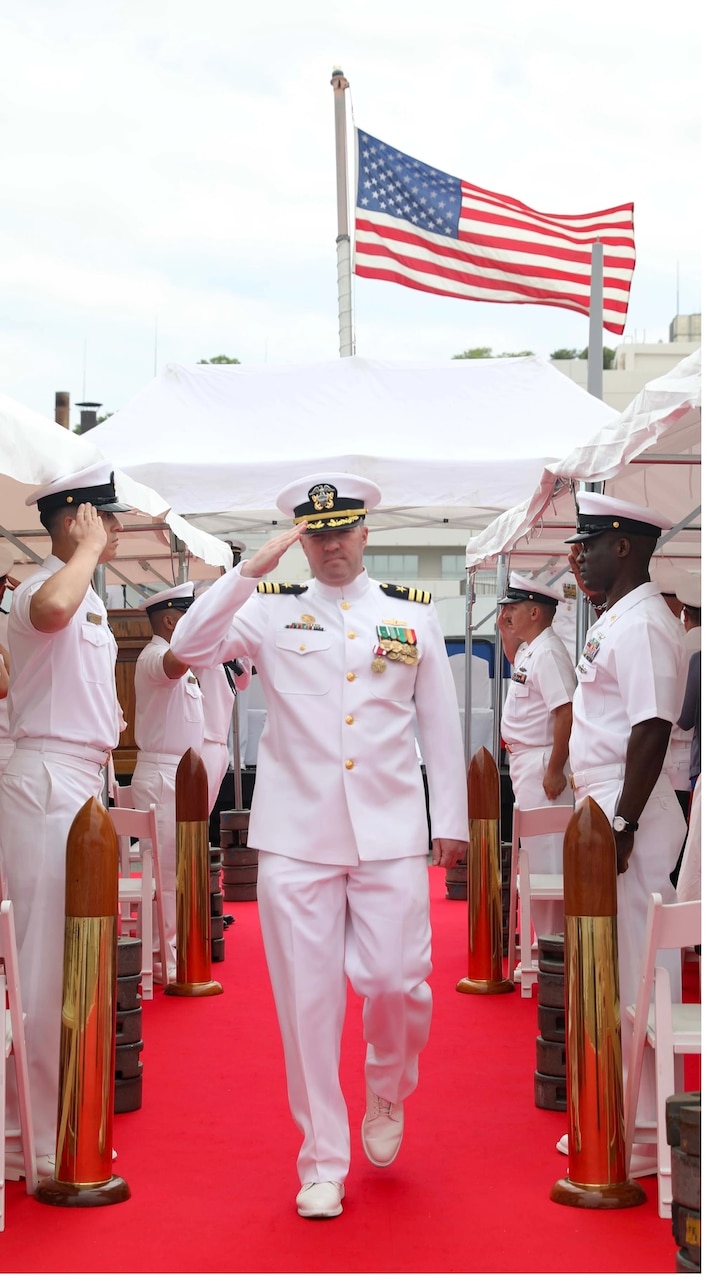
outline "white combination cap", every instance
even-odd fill
[[[350,528],[362,522],[368,512],[381,502],[381,491],[375,483],[357,475],[345,473],[331,473],[327,475],[310,475],[294,482],[281,491],[276,500],[278,509],[291,516],[295,524],[307,521],[307,533]]]
[[[120,502],[117,497],[114,482],[114,472],[109,462],[102,461],[76,472],[62,476],[34,491],[25,501],[26,506],[37,504],[40,513],[88,502],[100,511],[113,512],[129,512],[133,508]]]
[[[164,590],[154,594],[140,603],[139,608],[149,615],[154,611],[172,609],[186,611],[195,600],[194,582],[187,582]]]
[[[673,522],[651,508],[617,499],[611,496],[590,491],[580,491],[577,495],[577,533],[565,541],[571,543],[588,540],[609,531],[632,533],[657,539],[663,530],[671,528]]]
[[[505,596],[497,602],[501,605],[519,603],[527,601],[534,603],[555,606],[560,602],[564,602],[565,598],[563,588],[538,582],[528,577],[512,571],[509,576],[509,581]]]

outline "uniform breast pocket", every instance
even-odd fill
[[[601,682],[597,680],[597,667],[582,657],[577,665],[576,672],[579,686],[581,690],[580,694],[587,719],[598,720],[603,716],[605,701],[601,686]]]
[[[185,701],[185,719],[190,722],[198,722],[203,719],[202,704],[202,693],[198,683],[195,679],[192,681],[187,680],[186,688],[187,694]]]
[[[107,629],[102,626],[86,622],[82,622],[81,627],[80,658],[82,675],[87,682],[97,684],[104,684],[110,682],[112,662],[112,651],[111,640]]]
[[[278,692],[288,695],[320,695],[328,692],[331,685],[331,637],[326,633],[294,630],[277,634],[275,641],[275,659],[274,686]]]

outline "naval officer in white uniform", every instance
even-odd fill
[[[517,572],[511,572],[505,596],[499,601],[504,647],[509,633],[512,642],[520,641],[513,658],[513,670],[501,720],[501,734],[509,756],[509,768],[515,802],[523,809],[573,804],[567,764],[572,716],[572,702],[576,681],[573,665],[564,642],[552,627],[555,612],[565,593],[553,585],[539,584]],[[563,836],[559,834],[524,840],[532,870],[535,874],[561,874],[563,867]],[[531,919],[537,936],[562,932],[564,928],[563,902],[544,902],[533,900],[531,908]]]
[[[617,856],[619,982],[622,1011],[636,1000],[650,894],[658,891],[666,903],[676,900],[670,876],[685,835],[685,821],[668,773],[667,750],[685,686],[687,657],[678,624],[649,575],[649,562],[661,532],[672,523],[653,510],[590,491],[578,494],[577,532],[569,542],[581,546],[577,562],[579,580],[599,605],[600,617],[589,629],[578,665],[570,748],[570,764],[576,804],[589,795],[600,805],[613,827]],[[655,1092],[651,1059],[644,1060],[636,1125],[655,1128]],[[646,1142],[635,1147],[630,1161],[633,1176],[655,1172],[655,1146]],[[622,1015],[622,1054],[627,1067],[631,1038],[631,1022]],[[679,984],[678,966],[673,966],[672,981]]]
[[[52,551],[37,572],[16,587],[7,630],[11,669],[9,700],[10,732],[16,746],[0,781],[0,861],[15,914],[23,1005],[27,1015],[26,1038],[39,1175],[53,1177],[56,1141],[64,934],[64,915],[67,833],[78,811],[90,797],[102,798],[103,768],[118,741],[121,719],[115,687],[116,644],[108,625],[106,606],[90,585],[96,567],[115,558],[122,526],[117,515],[131,509],[117,500],[110,464],[99,463],[35,491],[26,502],[38,505],[41,521],[51,535]],[[17,1157],[7,1153],[9,1177],[22,1172]],[[11,1096],[9,1108],[12,1125],[15,1102]]]
[[[204,716],[201,690],[197,679],[187,664],[177,658],[170,647],[171,636],[178,621],[194,602],[194,584],[189,582],[155,593],[138,606],[146,611],[154,635],[141,652],[135,666],[135,740],[138,750],[131,786],[134,807],[144,809],[154,802],[156,809],[168,970],[168,975],[161,974],[161,961],[153,959],[153,970],[157,979],[165,984],[176,976],[176,771],[183,756],[190,748],[201,754],[204,732]],[[153,922],[153,952],[156,958],[159,949],[159,940]]]
[[[283,489],[276,503],[295,523],[211,587],[179,622],[172,639],[173,652],[184,662],[204,665],[246,653],[258,670],[268,710],[260,746],[248,841],[260,849],[258,895],[261,925],[284,1046],[291,1111],[303,1138],[297,1165],[302,1186],[295,1203],[301,1216],[327,1218],[340,1214],[350,1156],[348,1113],[339,1080],[339,1054],[348,979],[364,1002],[366,1109],[362,1129],[363,1150],[374,1165],[388,1165],[395,1159],[403,1137],[403,1100],[417,1087],[419,1054],[427,1041],[431,1017],[428,834],[423,783],[416,750],[413,718],[417,717],[429,785],[434,864],[451,866],[466,855],[468,830],[465,769],[455,690],[441,630],[427,592],[372,582],[363,567],[367,512],[381,500],[377,486],[357,476],[339,474],[307,477]],[[265,582],[288,547],[299,539],[314,576],[302,585]]]

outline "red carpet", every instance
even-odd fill
[[[566,1129],[566,1116],[533,1105],[537,1000],[518,996],[461,996],[454,989],[466,966],[467,903],[445,900],[444,872],[432,869],[435,1013],[431,1040],[422,1060],[420,1088],[406,1105],[406,1135],[399,1159],[388,1170],[373,1169],[362,1154],[359,1131],[364,1102],[363,1055],[359,1002],[352,997],[344,1034],[342,1080],[350,1108],[353,1153],[343,1216],[325,1222],[302,1221],[295,1212],[297,1134],[288,1113],[279,1039],[258,928],[257,904],[227,903],[237,920],[226,935],[226,960],[212,969],[225,988],[222,996],[204,999],[168,998],[159,991],[143,1012],[143,1104],[140,1110],[114,1118],[115,1171],[128,1182],[133,1196],[124,1204],[96,1209],[60,1209],[42,1205],[24,1195],[24,1184],[8,1183],[5,1233],[0,1236],[0,1270],[4,1273],[405,1273],[674,1273],[675,1251],[670,1222],[657,1218],[655,1178],[644,1180],[648,1204],[623,1211],[586,1211],[553,1205],[548,1193],[567,1168],[554,1143]],[[686,1088],[699,1088],[698,1063],[691,1059]]]

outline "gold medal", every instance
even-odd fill
[[[375,657],[371,664],[371,670],[375,673],[379,674],[384,672],[386,669],[386,662],[384,658],[380,657]]]

